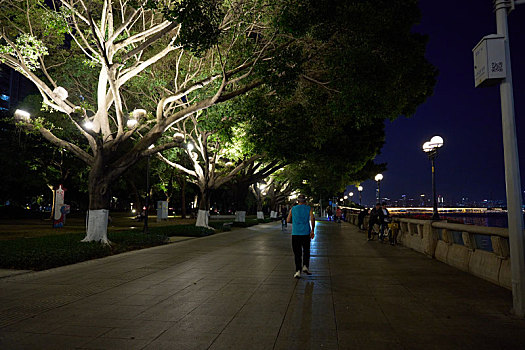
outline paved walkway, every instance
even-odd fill
[[[280,232],[280,224],[273,223],[186,241],[42,272],[26,274],[0,279],[0,349],[323,349],[525,349],[525,321],[512,319],[508,314],[511,304],[510,292],[405,248],[367,242],[364,235],[351,225],[319,222],[310,265],[314,275],[295,281],[289,234]]]

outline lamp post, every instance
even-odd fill
[[[377,202],[381,202],[380,189],[380,182],[382,181],[383,177],[383,175],[382,174],[378,174],[375,176],[375,180],[377,183],[377,194],[378,192],[377,198]]]
[[[431,140],[424,143],[422,149],[426,153],[431,161],[432,167],[432,187],[433,207],[433,211],[432,220],[439,220],[439,216],[438,212],[437,203],[436,184],[435,177],[435,159],[437,156],[438,149],[443,146],[443,138],[439,136],[434,136]]]
[[[147,161],[146,192],[147,190],[145,201],[145,212],[144,223],[143,232],[144,234],[148,234],[148,210],[149,206],[150,188],[149,178],[150,176],[150,155],[147,156]],[[147,148],[150,149],[154,148],[154,145],[151,145]]]
[[[354,194],[355,193],[351,192],[349,193],[350,201],[350,206],[352,202],[352,198]]]
[[[520,193],[521,189],[518,150],[516,132],[513,90],[512,83],[511,61],[507,17],[511,10],[517,5],[525,4],[525,0],[494,0],[494,6],[498,34],[504,37],[504,44],[506,72],[505,77],[501,82],[500,86],[504,155],[506,191],[507,198],[508,226],[513,299],[513,312],[519,317],[525,317],[525,239],[523,233],[523,220],[522,203]]]
[[[362,203],[361,203],[362,201],[362,194],[363,188],[362,186],[358,186],[359,198],[359,204],[361,207]]]

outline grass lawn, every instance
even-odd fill
[[[20,219],[0,219],[0,241],[5,240],[19,238],[25,238],[74,233],[85,233],[85,213],[74,213],[66,217],[66,222],[64,228],[53,228],[51,219],[47,215],[41,219],[34,218]],[[114,212],[110,213],[112,220],[108,227],[108,232],[115,232],[125,230],[134,230],[141,231],[145,223],[134,220],[130,213]],[[183,225],[195,225],[195,219],[182,219],[179,217],[171,217],[167,220],[156,222],[156,216],[149,215],[148,226],[152,228],[164,226]]]

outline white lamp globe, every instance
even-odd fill
[[[432,137],[430,141],[430,144],[434,147],[442,147],[444,142],[443,143],[443,138],[441,136],[435,135],[437,136]]]
[[[383,179],[383,175],[381,174],[377,174],[375,177],[375,181],[381,181]]]
[[[424,152],[428,152],[432,151],[434,147],[430,144],[432,143],[428,141],[423,144],[422,148]]]
[[[60,86],[57,86],[53,91],[53,93],[63,101],[67,99],[68,97],[68,93],[66,89]]]
[[[358,190],[359,192],[363,191],[363,187],[362,186],[358,186]]]
[[[147,115],[147,111],[144,109],[135,109],[132,113],[132,117],[137,120],[139,120],[141,118],[146,116]]]
[[[138,122],[136,119],[128,119],[127,122],[127,126],[128,128],[132,128],[136,126]]]
[[[94,126],[94,123],[92,121],[88,120],[84,122],[84,128],[88,130],[93,130]]]
[[[184,134],[179,132],[178,132],[174,134],[173,137],[176,142],[180,142],[184,141]]]
[[[20,121],[29,122],[31,116],[29,112],[23,110],[17,109],[14,113],[15,120]]]

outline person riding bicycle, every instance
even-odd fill
[[[382,237],[382,231],[383,227],[382,223],[384,222],[384,214],[380,203],[376,203],[375,207],[370,211],[370,214],[368,226],[368,241],[369,241],[373,240],[372,233],[373,227],[375,224],[379,225],[380,229],[379,238],[381,241]]]

